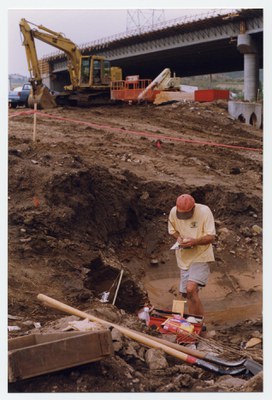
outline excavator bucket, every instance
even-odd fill
[[[57,106],[55,99],[55,97],[51,94],[49,90],[46,86],[39,87],[36,91],[35,95],[34,95],[32,90],[31,92],[28,99],[28,105],[30,108],[34,108],[34,104],[37,103],[37,107],[40,109],[48,109],[53,108]]]

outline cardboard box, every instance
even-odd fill
[[[109,330],[88,331],[90,332],[72,332],[45,334],[34,334],[8,340],[8,378],[9,382],[13,382],[48,373],[96,361],[113,354],[113,350],[111,334]]]
[[[184,313],[184,309],[186,301],[180,300],[173,300],[172,311],[176,313],[180,313],[181,317],[182,317]]]

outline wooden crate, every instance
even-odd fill
[[[9,382],[13,382],[48,373],[96,361],[113,354],[112,338],[109,329],[89,332],[64,332],[48,334],[34,334],[8,340],[8,378]]]

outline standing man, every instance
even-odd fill
[[[199,297],[199,287],[205,287],[210,273],[209,263],[214,261],[214,256],[212,244],[215,239],[215,224],[213,215],[209,207],[205,205],[196,203],[193,197],[188,194],[181,194],[176,201],[176,206],[171,209],[168,221],[168,233],[173,236],[179,244],[179,248],[175,250],[176,254],[177,265],[180,269],[180,286],[179,291],[187,300],[189,314],[204,316],[204,309]]]

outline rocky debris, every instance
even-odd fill
[[[175,392],[180,391],[183,389],[187,389],[187,390],[193,387],[193,386],[196,381],[196,379],[192,378],[193,377],[188,374],[179,374],[174,378],[172,382],[162,386],[157,389],[156,388],[156,392]]]
[[[152,349],[147,350],[145,354],[145,359],[148,366],[150,370],[157,369],[164,369],[168,367],[168,363],[166,359],[165,355],[163,351],[159,349],[154,349],[150,348]]]
[[[234,376],[217,374],[199,367],[187,364],[171,356],[165,354],[162,350],[150,348],[125,336],[117,328],[110,328],[115,355],[95,363],[47,375],[45,382],[45,377],[40,377],[10,385],[10,390],[23,392],[32,391],[38,391],[59,392],[63,391],[76,392],[98,392],[102,391],[123,392],[250,392],[261,391],[262,385],[262,372],[255,376],[247,372]],[[231,328],[216,331],[216,339],[202,339],[197,345],[198,350],[219,355],[223,358],[229,357],[232,348],[232,357],[236,360],[240,357],[256,357],[257,353],[252,353],[252,348],[240,350],[236,347],[246,338],[261,335],[260,321],[256,320],[245,325],[241,323]],[[107,304],[103,304],[99,306],[101,314],[107,313],[110,307],[112,318],[116,320],[122,316],[122,325],[127,327],[126,321],[141,331],[145,330],[148,334],[161,336],[166,340],[168,335],[162,335],[149,329],[142,324],[137,325],[137,316],[129,314]],[[64,330],[72,321],[79,321],[78,317],[68,316],[46,324],[38,330],[42,333],[50,333]],[[94,314],[94,310],[89,308],[88,313]],[[216,342],[217,352],[213,351]],[[36,333],[36,329],[29,332]],[[230,339],[235,342],[230,344]]]
[[[241,391],[244,392],[263,392],[263,372],[261,371],[256,375],[254,376],[249,380],[241,387]]]

